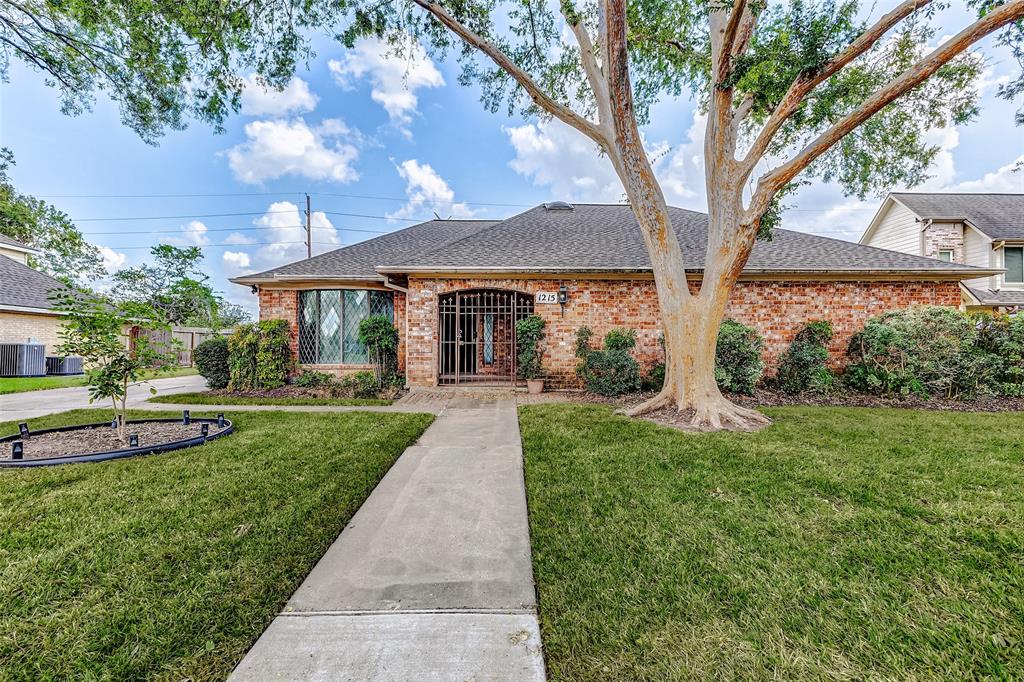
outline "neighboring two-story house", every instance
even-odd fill
[[[901,192],[889,194],[860,240],[861,244],[873,246],[965,265],[1004,270],[1001,274],[962,281],[965,308],[969,309],[1011,312],[1024,308],[1024,194],[927,193]]]
[[[0,234],[0,342],[13,342],[22,343],[30,341],[46,344],[46,354],[53,354],[60,341],[59,334],[61,325],[60,316],[49,299],[50,292],[63,286],[59,281],[30,267],[28,263],[29,256],[38,254],[37,250]]]

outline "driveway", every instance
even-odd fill
[[[83,386],[0,395],[0,421],[31,419],[45,415],[74,409],[94,407],[109,407],[108,402],[89,404],[88,388]],[[143,403],[151,396],[149,387],[157,388],[158,394],[169,394],[198,391],[206,389],[205,379],[198,375],[155,379],[130,385],[129,390],[128,407],[149,407]]]

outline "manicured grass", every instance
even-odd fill
[[[148,399],[147,402],[178,404],[237,405],[293,405],[300,406],[307,405],[316,406],[321,405],[332,406],[384,406],[392,404],[391,400],[346,398],[324,398],[288,396],[282,397],[263,397],[216,395],[202,392],[158,395]]]
[[[686,434],[613,414],[604,406],[536,405],[520,408],[535,571],[546,660],[552,680],[871,679],[1022,679],[1024,670],[1024,413],[967,414],[881,409],[787,408],[767,410],[777,424],[757,434]]]
[[[0,679],[158,679],[224,680],[407,445],[415,441],[432,419],[430,415],[362,413],[317,415],[276,412],[232,413],[237,432],[199,448],[128,460],[26,470],[0,470]],[[109,419],[108,411],[82,410],[31,420],[35,428]],[[0,424],[0,434],[15,430],[13,423]]]
[[[0,378],[0,395],[6,394],[58,388],[81,386],[86,385],[86,377],[80,376],[55,376]],[[150,372],[145,378],[163,378],[194,375],[198,373],[195,368],[184,367],[160,373]]]

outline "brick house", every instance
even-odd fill
[[[51,291],[62,286],[57,280],[28,266],[28,256],[39,253],[34,249],[0,234],[0,342],[16,342],[23,343],[29,340],[45,344],[47,353],[52,355],[58,343],[61,325],[60,315],[55,311],[48,297]]]
[[[534,312],[547,320],[543,362],[549,386],[575,387],[574,334],[583,325],[591,327],[597,340],[613,328],[632,328],[638,333],[637,359],[646,368],[661,360],[659,309],[649,261],[635,217],[628,206],[558,203],[541,205],[504,220],[433,220],[272,270],[232,279],[258,292],[261,319],[282,318],[291,322],[293,348],[301,367],[340,373],[368,368],[366,352],[357,339],[358,322],[370,313],[392,316],[400,335],[399,362],[410,386],[510,382],[515,375],[514,320]],[[772,240],[757,243],[730,302],[727,316],[757,328],[765,339],[765,359],[770,366],[808,320],[830,320],[836,333],[831,352],[838,365],[848,340],[867,318],[891,309],[922,304],[961,306],[961,279],[996,275],[996,271],[786,230],[777,230]],[[706,214],[674,208],[670,211],[693,287],[699,286],[706,240]]]
[[[993,274],[965,280],[961,286],[967,309],[1012,312],[1019,311],[1024,304],[1024,194],[960,193],[921,193],[904,192],[888,194],[860,240],[862,244],[940,259],[949,262],[998,270]]]

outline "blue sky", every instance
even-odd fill
[[[609,166],[579,134],[560,125],[488,113],[479,102],[477,89],[459,86],[455,63],[435,62],[425,55],[410,61],[390,60],[374,42],[362,43],[349,52],[336,43],[320,42],[317,57],[283,93],[265,93],[255,84],[247,90],[243,111],[226,122],[226,134],[218,135],[201,123],[168,133],[157,147],[148,146],[120,123],[117,108],[100,96],[94,111],[72,119],[59,113],[58,99],[37,74],[13,60],[8,82],[0,87],[0,145],[13,149],[18,163],[11,175],[20,190],[44,198],[69,213],[92,242],[102,247],[112,269],[143,262],[151,245],[162,242],[202,245],[208,274],[228,298],[255,310],[249,291],[226,281],[230,276],[271,267],[304,257],[301,209],[309,191],[315,212],[314,251],[320,253],[434,216],[504,217],[543,200],[620,201],[623,192]],[[980,118],[962,128],[934,131],[934,142],[943,147],[924,190],[1024,191],[1024,173],[1011,173],[1014,163],[1024,158],[1024,130],[1012,126],[1014,105],[994,98],[995,85],[1020,67],[988,42],[981,45],[987,59]],[[699,210],[705,209],[701,155],[702,123],[689,100],[659,103],[644,134],[650,148],[657,151],[658,172],[671,203]],[[856,240],[879,202],[846,199],[836,187],[815,182],[792,199],[783,227]],[[943,24],[951,32],[962,26],[968,15],[953,10]],[[873,14],[884,12],[892,2],[873,8]]]

